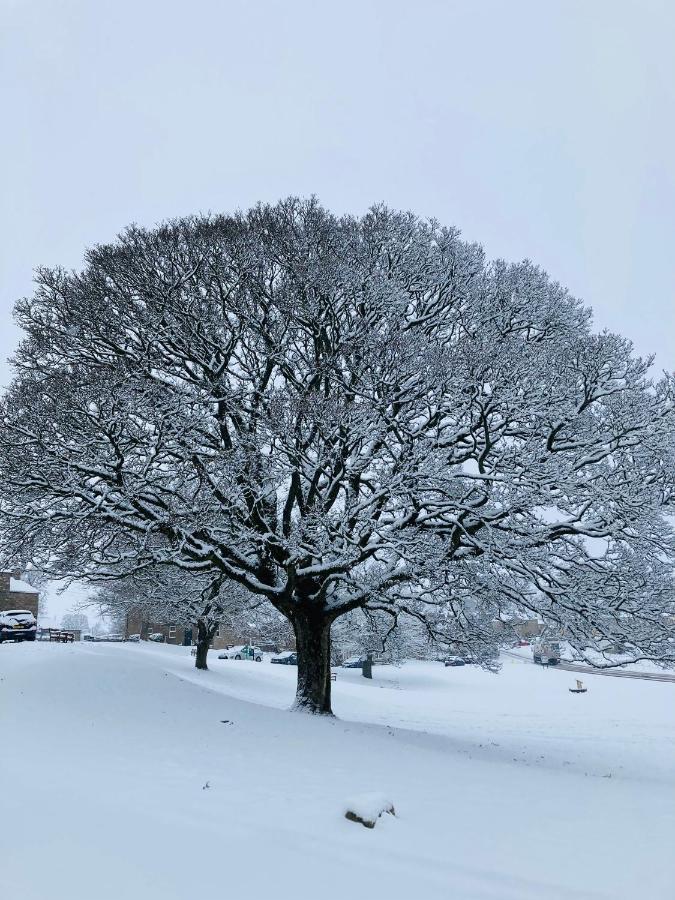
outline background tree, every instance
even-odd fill
[[[61,620],[61,628],[67,630],[79,630],[83,633],[89,633],[89,622],[87,617],[84,613],[70,611],[63,616]]]
[[[629,343],[613,334],[592,334],[589,311],[532,264],[487,263],[479,246],[462,242],[456,231],[378,207],[360,219],[333,217],[313,201],[289,201],[234,216],[181,219],[151,231],[130,227],[115,244],[93,248],[81,273],[39,270],[36,294],[17,305],[17,319],[28,335],[16,355],[17,376],[4,401],[0,467],[7,550],[20,546],[53,572],[123,577],[157,565],[172,565],[200,577],[229,579],[268,601],[293,624],[298,649],[298,708],[330,712],[330,632],[334,620],[361,607],[400,623],[405,617],[422,624],[435,641],[480,644],[494,619],[520,610],[563,626],[573,646],[612,637],[628,643],[637,658],[672,659],[672,529],[663,514],[673,431],[673,383],[668,377],[654,385],[648,378],[649,362],[633,357]]]

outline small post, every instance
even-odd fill
[[[362,674],[364,678],[372,679],[372,669],[373,661],[372,656],[373,656],[372,652],[368,652],[365,658],[362,663]]]

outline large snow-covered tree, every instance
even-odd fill
[[[360,607],[400,622],[405,616],[421,624],[433,640],[481,645],[496,618],[527,612],[563,626],[572,645],[619,638],[642,657],[672,659],[672,530],[664,513],[672,483],[673,382],[648,380],[649,362],[635,357],[626,339],[592,332],[589,311],[532,263],[487,262],[480,247],[462,241],[456,231],[378,206],[361,218],[334,217],[313,201],[290,200],[238,215],[181,219],[152,230],[130,227],[115,243],[90,250],[83,271],[40,270],[34,296],[17,303],[17,320],[27,335],[15,357],[16,377],[4,400],[0,456],[5,543],[61,574],[130,575],[147,567],[173,565],[201,577],[231,579],[287,616],[295,630],[299,662],[296,706],[316,712],[330,712],[330,630],[335,619]]]

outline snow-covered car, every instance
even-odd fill
[[[362,668],[364,661],[364,657],[360,656],[354,656],[349,658],[348,658],[341,663],[341,667],[346,668]]]
[[[218,655],[218,659],[253,660],[257,662],[262,662],[263,658],[263,652],[260,648],[249,645],[239,645],[223,651]]]
[[[297,665],[297,656],[296,652],[290,651],[285,651],[271,658],[270,662],[273,664],[290,665]]]
[[[533,644],[533,661],[538,664],[545,665],[558,665],[561,661],[561,650],[559,641],[551,641],[539,640]]]
[[[8,610],[0,612],[0,642],[7,640],[22,641],[34,641],[36,638],[37,624],[34,614],[27,610]]]
[[[463,666],[467,663],[465,661],[462,657],[456,656],[450,656],[444,659],[444,663],[445,667],[454,667]]]
[[[125,640],[129,642],[140,642],[142,636],[138,633],[135,634],[132,634],[128,636]]]
[[[148,634],[148,640],[154,642],[164,642],[165,638],[164,634],[160,632],[156,632]]]

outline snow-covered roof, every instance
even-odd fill
[[[11,577],[10,580],[10,592],[17,592],[39,594],[38,590],[26,582],[22,580]]]

